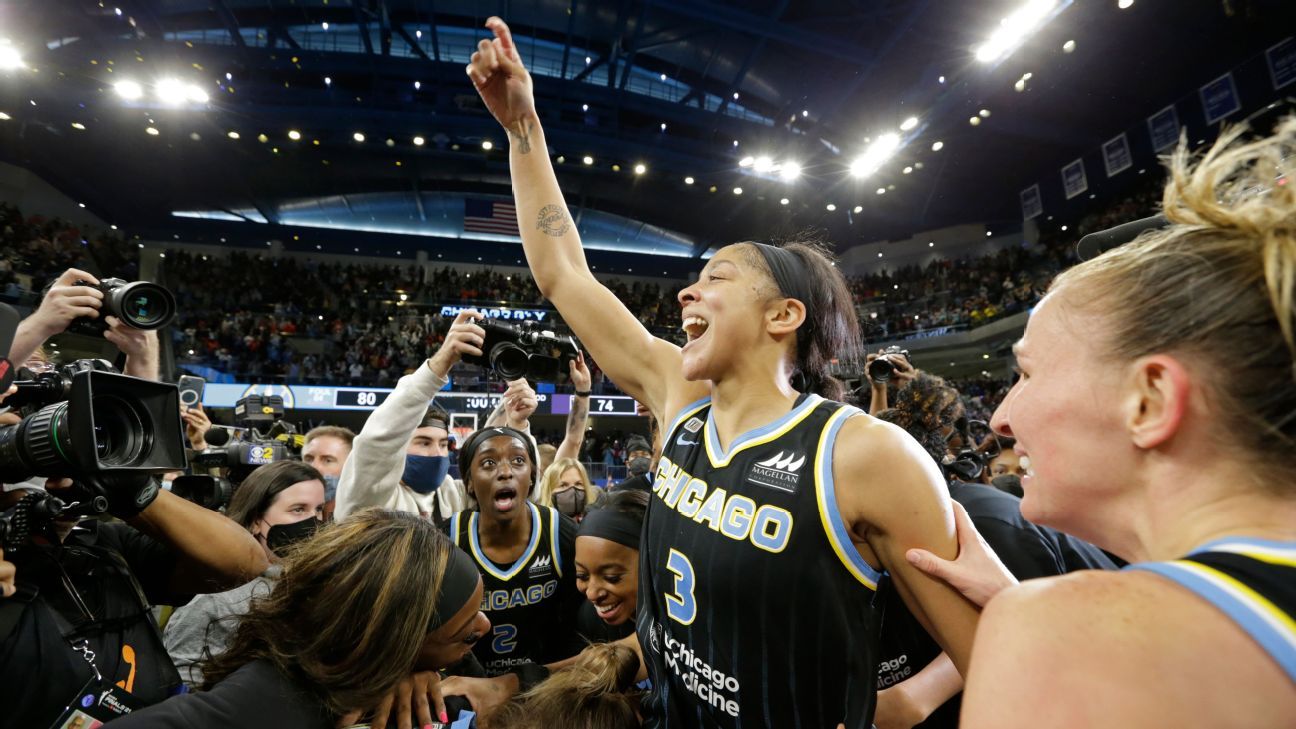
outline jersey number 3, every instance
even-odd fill
[[[674,574],[674,594],[665,594],[667,614],[670,618],[683,625],[690,625],[696,617],[697,606],[694,594],[695,584],[695,574],[692,564],[684,554],[671,548],[666,566],[669,571]]]

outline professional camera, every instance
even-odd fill
[[[172,493],[210,509],[218,509],[226,505],[235,487],[257,468],[277,461],[295,459],[300,453],[303,437],[297,434],[293,425],[281,420],[284,410],[282,396],[248,395],[235,403],[236,423],[242,428],[236,433],[222,427],[212,427],[204,435],[209,448],[193,455],[191,461],[196,468],[227,468],[228,478],[200,475],[177,478],[172,486]],[[268,423],[270,427],[262,429]]]
[[[177,310],[175,298],[166,288],[151,282],[129,282],[116,278],[101,279],[98,287],[86,281],[78,281],[77,285],[89,286],[100,290],[104,296],[98,318],[81,317],[73,321],[66,331],[94,336],[98,336],[108,329],[105,317],[111,314],[130,327],[141,330],[154,330],[170,324]]]
[[[106,496],[114,486],[138,482],[152,475],[186,468],[183,432],[176,386],[119,374],[104,360],[79,360],[51,372],[13,383],[19,388],[4,404],[22,409],[23,419],[17,424],[0,426],[0,483],[18,483],[33,477],[71,478],[89,497]]]
[[[1001,448],[998,440],[988,424],[983,421],[960,418],[955,424],[955,433],[951,437],[959,436],[961,443],[955,454],[947,457],[941,464],[947,478],[971,483],[978,480],[986,467],[999,455]]]
[[[867,373],[872,382],[883,383],[890,381],[895,371],[894,364],[886,357],[894,355],[900,355],[908,359],[909,351],[897,346],[891,346],[886,349],[867,366]]]
[[[573,338],[556,336],[550,332],[541,331],[533,325],[513,325],[491,320],[477,320],[477,324],[485,330],[485,339],[481,350],[484,356],[465,355],[462,361],[492,369],[505,379],[512,380],[524,377],[535,381],[556,382],[559,376],[568,372],[569,363],[578,357],[578,346]]]

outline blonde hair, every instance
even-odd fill
[[[1162,205],[1171,226],[1145,233],[1134,241],[1066,271],[1055,280],[1052,290],[1066,290],[1067,303],[1101,312],[1111,325],[1109,341],[1102,343],[1113,357],[1130,360],[1158,352],[1174,352],[1201,365],[1220,428],[1254,456],[1268,484],[1287,482],[1296,469],[1290,460],[1296,443],[1296,187],[1290,172],[1296,165],[1296,116],[1282,121],[1271,136],[1244,141],[1245,128],[1231,128],[1198,160],[1187,150],[1185,139],[1168,161],[1170,175]]]
[[[593,485],[583,464],[574,458],[563,458],[557,460],[546,469],[542,478],[535,502],[543,505],[552,506],[552,497],[558,489],[562,473],[574,467],[578,472],[583,483],[587,499],[587,505],[595,502],[600,492],[598,488]]]
[[[486,724],[494,729],[546,729],[557,726],[579,729],[631,729],[641,726],[637,715],[638,695],[632,692],[640,662],[633,649],[612,643],[603,643],[589,646],[570,667],[555,673],[548,679],[491,713]]]

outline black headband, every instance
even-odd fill
[[[782,296],[800,301],[805,309],[805,320],[804,325],[806,333],[814,327],[814,305],[811,288],[810,274],[805,263],[799,255],[787,249],[758,242],[752,243],[761,254]]]
[[[428,631],[436,630],[457,614],[472,597],[480,579],[480,574],[472,559],[461,549],[456,546],[452,546],[441,585],[440,593],[434,609],[434,613]]]
[[[640,549],[643,520],[627,513],[608,508],[600,508],[589,511],[581,522],[577,536],[593,537],[606,539],[636,550]]]
[[[449,428],[445,420],[433,417],[434,418],[426,418],[420,427],[434,427],[442,429],[449,432]]]
[[[485,441],[495,437],[504,436],[510,436],[516,438],[522,442],[529,456],[532,468],[532,486],[534,486],[539,475],[533,472],[538,468],[538,458],[531,440],[526,434],[516,429],[505,426],[482,428],[470,434],[465,440],[459,451],[458,461],[461,478],[466,486],[469,480],[471,463],[476,451]]]

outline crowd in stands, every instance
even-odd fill
[[[177,363],[210,367],[240,381],[389,386],[419,363],[442,342],[442,305],[549,309],[528,273],[438,267],[425,273],[415,264],[344,263],[240,251],[214,255],[169,249],[161,265],[161,280],[177,297],[179,315],[171,332]],[[1048,228],[1036,246],[1005,248],[994,254],[907,266],[851,279],[865,341],[877,342],[969,329],[1029,309],[1042,295],[1054,275],[1074,262],[1074,240],[1086,233],[1147,214],[1155,205],[1155,186],[1148,186],[1084,218],[1067,234]],[[0,240],[5,254],[0,262],[0,289],[7,301],[32,304],[48,281],[72,266],[133,280],[140,271],[136,246],[114,234],[88,235],[66,221],[24,216],[13,206],[0,202]],[[676,284],[610,279],[605,282],[656,335],[679,339]],[[501,386],[472,366],[461,365],[454,380],[459,388],[488,389]],[[968,397],[985,399],[984,412],[992,411],[999,388],[991,383],[969,383]],[[615,392],[593,363],[597,392]],[[564,333],[562,321],[553,313],[543,327]]]

